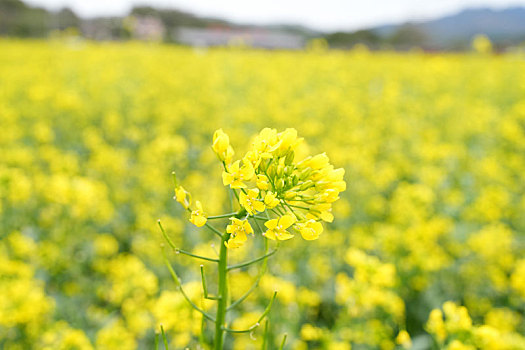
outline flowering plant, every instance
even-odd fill
[[[323,222],[332,222],[334,218],[332,214],[332,203],[339,199],[339,193],[345,190],[344,169],[336,169],[330,164],[328,156],[324,153],[308,157],[296,162],[296,151],[304,139],[297,137],[297,131],[291,128],[279,133],[274,129],[266,128],[253,138],[251,146],[242,159],[233,161],[234,151],[227,136],[221,128],[214,133],[212,148],[223,165],[222,181],[228,187],[236,203],[232,200],[230,213],[212,216],[207,216],[200,201],[193,202],[190,193],[181,186],[175,178],[175,198],[190,214],[190,222],[198,227],[207,227],[221,239],[219,259],[196,255],[190,252],[177,248],[166,233],[159,220],[160,228],[169,245],[178,253],[185,254],[197,259],[216,262],[218,266],[218,295],[209,296],[203,266],[201,265],[202,284],[205,298],[217,301],[217,311],[215,316],[210,315],[192,302],[186,295],[182,287],[180,280],[166,258],[168,267],[178,287],[189,303],[207,319],[215,324],[214,349],[223,349],[225,332],[237,333],[250,332],[257,328],[270,311],[277,293],[275,292],[264,312],[253,326],[243,330],[237,330],[227,327],[226,313],[239,304],[255,289],[266,267],[267,258],[276,253],[277,248],[269,252],[268,240],[281,241],[291,239],[298,233],[306,240],[316,240],[323,232]],[[245,267],[263,261],[263,271],[248,292],[239,299],[229,304],[227,277],[228,271]],[[241,248],[250,237],[258,234],[265,237],[265,252],[262,256],[246,262],[228,266],[228,250]],[[229,223],[222,231],[211,224],[210,220],[228,219]]]

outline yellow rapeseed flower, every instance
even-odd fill
[[[224,171],[222,175],[224,185],[230,185],[232,189],[245,188],[248,186],[243,181],[249,181],[253,178],[255,174],[253,165],[249,162],[243,164],[241,168],[239,159],[231,165],[227,167],[227,171]]]
[[[321,223],[312,219],[311,219],[303,223],[299,223],[298,222],[297,227],[302,236],[305,240],[313,240],[318,239],[319,235],[323,232],[323,227]]]
[[[188,209],[191,204],[191,197],[190,193],[185,190],[182,186],[179,186],[175,188],[175,199],[186,209]]]
[[[296,219],[292,216],[287,214],[288,215],[284,215],[277,219],[273,219],[265,222],[265,226],[269,229],[264,233],[264,236],[270,239],[275,240],[286,240],[295,237],[286,230],[295,223]]]
[[[262,212],[265,210],[265,206],[263,202],[258,199],[259,191],[258,189],[250,189],[245,192],[247,193],[241,192],[239,200],[240,204],[243,206],[250,215],[254,215],[258,212]]]
[[[228,240],[225,244],[228,248],[237,248],[241,246],[246,242],[248,234],[253,234],[254,231],[248,221],[249,220],[242,220],[235,218],[231,218],[232,223],[226,227],[226,232],[230,234],[230,238]]]
[[[280,202],[276,197],[276,195],[275,194],[271,192],[267,192],[264,199],[264,204],[265,204],[267,208],[271,209],[277,206]]]
[[[256,186],[261,190],[268,190],[269,188],[269,184],[267,176],[260,174],[258,176],[257,174]]]
[[[201,202],[197,200],[196,203],[196,209],[191,212],[191,215],[190,222],[194,224],[195,226],[200,227],[204,226],[206,224],[207,220],[206,216],[205,216]]]

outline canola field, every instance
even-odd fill
[[[442,349],[457,350],[525,348],[525,55],[442,54],[370,52],[362,48],[351,51],[326,51],[319,47],[297,52],[251,50],[246,48],[196,49],[144,43],[90,43],[74,41],[4,41],[0,41],[0,349],[153,349],[162,323],[170,349],[202,349],[213,327],[183,299],[162,259],[162,245],[166,245],[157,225],[158,218],[176,246],[193,253],[216,257],[219,244],[213,234],[194,226],[185,210],[174,199],[172,172],[209,215],[228,212],[229,198],[221,177],[222,167],[211,147],[214,131],[222,128],[239,157],[247,151],[251,136],[265,128],[296,129],[310,155],[325,152],[334,166],[345,170],[346,189],[332,207],[334,219],[316,240],[305,240],[299,234],[280,245],[252,294],[227,317],[232,329],[247,328],[256,321],[276,289],[278,294],[265,331],[226,335],[224,349],[277,349],[286,332],[285,349]],[[192,302],[213,314],[216,303],[203,298],[199,265],[191,257],[166,251]],[[242,296],[257,278],[260,265],[232,271],[229,282],[232,301]],[[264,238],[259,235],[229,254],[234,263],[261,255]],[[204,262],[212,292],[216,278],[210,263]]]

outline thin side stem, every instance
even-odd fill
[[[215,233],[218,236],[222,238],[222,233],[214,227],[212,226],[208,223],[206,223],[205,226]]]
[[[217,259],[206,257],[194,254],[184,250],[178,248],[174,248],[175,252],[178,253],[184,254],[194,258],[203,260],[208,261],[215,262],[219,262],[219,260]]]
[[[169,237],[165,231],[161,223],[160,218],[157,222],[163,236],[173,250],[175,250],[177,249],[175,245],[171,239]]]
[[[283,339],[279,348],[279,350],[283,350],[284,348],[284,346],[286,342],[287,337],[287,333],[285,333],[283,337]]]
[[[319,212],[320,211],[316,210],[306,207],[296,205],[292,204],[287,204],[290,206],[296,208],[307,210],[315,212]]]
[[[273,255],[277,252],[277,248],[269,253],[262,256],[246,262],[238,264],[232,265],[227,268],[228,270],[229,271],[233,269],[235,269],[245,267],[258,262]]]
[[[263,335],[263,339],[262,343],[261,350],[267,350],[267,346],[268,330],[268,318],[265,322],[265,325]]]
[[[298,221],[299,219],[300,221],[300,218],[295,212],[291,206],[285,201],[283,201],[284,203],[291,211]]]
[[[215,318],[200,308],[191,300],[182,287],[182,284],[179,278],[173,269],[166,256],[163,250],[163,252],[165,263],[168,268],[173,279],[186,301],[197,311],[201,313],[204,317],[213,322],[215,322]]]
[[[160,325],[161,331],[162,336],[164,345],[166,350],[168,350],[168,340],[167,340],[163,326],[164,325]]]
[[[191,257],[203,260],[214,262],[218,262],[218,260],[216,259],[206,257],[194,254],[176,247],[172,240],[169,237],[165,231],[159,219],[157,222],[159,226],[164,237],[172,249],[177,253],[179,253],[187,255]]]
[[[234,211],[234,205],[232,193],[232,189],[229,189],[228,193],[230,205],[231,211]]]
[[[260,326],[260,322],[266,317],[271,310],[272,306],[277,294],[277,291],[275,291],[270,301],[262,315],[259,318],[256,323],[247,329],[243,330],[236,330],[224,327],[223,326],[223,330],[232,333],[247,333],[252,331],[255,329]]]
[[[204,272],[204,266],[202,265],[200,265],[201,277],[203,290],[204,292],[204,298],[211,300],[217,300],[220,298],[217,296],[212,296],[208,294],[208,292],[206,280]]]
[[[208,216],[207,219],[210,220],[224,218],[228,218],[233,217],[238,214],[236,212],[232,212],[232,213],[225,214],[213,216]]]

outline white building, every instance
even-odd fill
[[[193,28],[186,28],[184,27],[177,30],[174,34],[175,38],[178,42],[197,47],[224,46],[239,44],[247,45],[251,47],[273,49],[299,49],[305,46],[304,40],[301,36],[279,31],[275,31],[262,29],[242,29],[220,28],[207,29]]]

